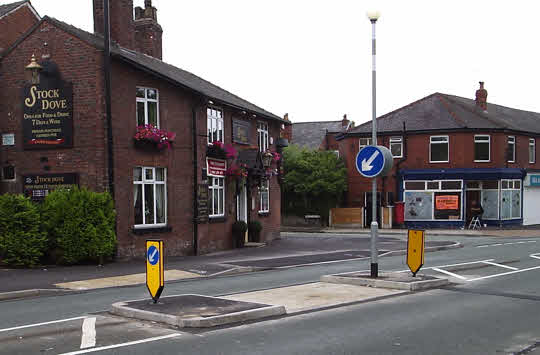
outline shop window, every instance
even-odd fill
[[[220,177],[209,177],[209,217],[223,217],[225,214],[225,193],[224,178]]]
[[[490,162],[490,135],[474,135],[474,162]]]
[[[430,163],[449,162],[449,136],[430,136]]]
[[[506,153],[507,155],[507,161],[510,162],[515,162],[515,137],[513,136],[508,136],[507,145],[507,149]]]
[[[457,220],[461,219],[461,192],[435,192],[435,198],[434,219],[439,220]]]
[[[365,147],[371,145],[372,139],[370,138],[360,138],[359,141],[359,150],[361,150]]]
[[[392,137],[391,136],[389,146],[390,144],[390,150],[394,158],[402,158],[403,156],[403,141],[402,137]]]
[[[461,190],[462,188],[462,181],[458,180],[459,181],[441,181],[441,189],[444,190]]]
[[[437,180],[435,181],[404,181],[405,220],[462,220],[462,192],[463,180]],[[427,191],[417,191],[426,189],[427,186]]]
[[[264,152],[268,149],[269,145],[269,141],[268,124],[264,122],[258,122],[257,124],[258,142],[259,152]]]
[[[534,138],[530,138],[529,141],[529,163],[535,163],[536,158],[535,155],[535,140]]]
[[[259,189],[260,195],[260,204],[259,213],[268,213],[269,211],[269,181],[268,179],[264,179],[261,181],[261,185]]]
[[[433,192],[406,191],[404,194],[405,208],[405,214],[404,216],[406,220],[432,220],[433,216]]]
[[[1,174],[1,180],[4,181],[14,181],[15,179],[15,167],[11,165],[7,165],[7,166],[2,167]]]
[[[425,190],[425,181],[405,181],[405,190]]]
[[[207,120],[208,140],[208,144],[218,141],[223,142],[224,140],[224,124],[223,113],[221,110],[209,107],[207,109]]]
[[[521,218],[521,180],[501,180],[501,199],[500,203],[501,209],[501,219],[516,219]]]
[[[476,181],[467,181],[466,184],[467,189],[480,189],[480,182]]]
[[[428,181],[427,184],[427,189],[430,190],[439,190],[440,186],[440,181]]]
[[[134,223],[136,228],[159,226],[165,226],[167,209],[166,201],[166,169],[153,167],[136,167],[134,170],[134,213],[135,219]]]
[[[137,125],[139,126],[149,124],[153,125],[155,127],[159,128],[159,120],[158,97],[158,92],[156,89],[139,87],[136,90],[136,103]]]

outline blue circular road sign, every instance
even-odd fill
[[[357,153],[356,160],[356,168],[361,175],[365,177],[372,178],[381,175],[386,175],[392,167],[393,163],[393,158],[389,149],[383,146],[366,146]]]
[[[148,249],[147,254],[147,258],[148,262],[152,265],[156,265],[158,262],[160,258],[159,251],[155,246],[150,246]]]

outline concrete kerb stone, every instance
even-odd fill
[[[406,282],[395,280],[373,279],[368,276],[362,277],[362,275],[354,275],[352,272],[347,274],[339,275],[325,275],[320,278],[321,282],[350,284],[351,285],[363,286],[379,288],[384,288],[414,291],[424,290],[444,286],[449,284],[448,279],[438,278],[408,282]],[[399,279],[398,274],[400,273],[383,273],[380,275],[388,278],[395,277]],[[418,275],[420,280],[421,275]]]
[[[142,301],[140,300],[134,300],[130,301],[118,302],[112,305],[111,313],[125,317],[158,322],[181,328],[207,328],[245,321],[271,317],[286,314],[286,310],[284,306],[280,306],[268,305],[264,307],[215,316],[182,318],[181,316],[136,309],[128,306],[130,302]],[[191,294],[186,294],[182,295],[174,295],[166,297],[187,296],[200,296]],[[206,297],[220,299],[217,297],[203,296]]]
[[[6,292],[0,293],[0,301],[4,301],[32,297],[44,296],[57,295],[61,295],[75,292],[77,291],[73,291],[64,289],[30,289],[26,290],[23,290]]]

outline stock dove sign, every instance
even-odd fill
[[[361,175],[368,178],[373,178],[379,176],[386,176],[391,169],[393,164],[393,158],[389,149],[383,146],[366,146],[357,153],[356,160],[356,168]]]

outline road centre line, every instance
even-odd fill
[[[59,354],[62,355],[74,355],[100,351],[105,350],[123,347],[134,345],[166,339],[176,337],[182,335],[178,333],[172,334],[150,338],[140,340],[106,346],[89,349],[81,350],[67,353]]]
[[[52,321],[40,323],[32,324],[21,326],[14,327],[10,328],[0,329],[0,333],[10,331],[22,329],[26,328],[35,327],[52,324],[58,323],[71,321],[73,320],[84,319],[88,317],[86,316],[82,316],[78,317],[63,319]]]
[[[512,267],[505,265],[492,262],[487,261],[483,263],[495,266],[512,270],[519,270],[519,268]]]
[[[82,327],[82,332],[80,349],[84,349],[92,347],[95,347],[96,343],[96,328],[95,330],[96,317],[89,317],[84,319]]]
[[[504,273],[497,274],[481,277],[473,279],[469,279],[465,281],[469,281],[468,282],[481,280],[496,277],[509,275],[522,272],[529,271],[533,270],[540,269],[540,266],[535,266],[537,267],[532,267],[530,268],[513,271],[508,272]]]
[[[431,269],[438,272],[449,275],[450,276],[461,279],[466,281],[468,280],[464,277],[448,271],[434,267],[431,268]]]

